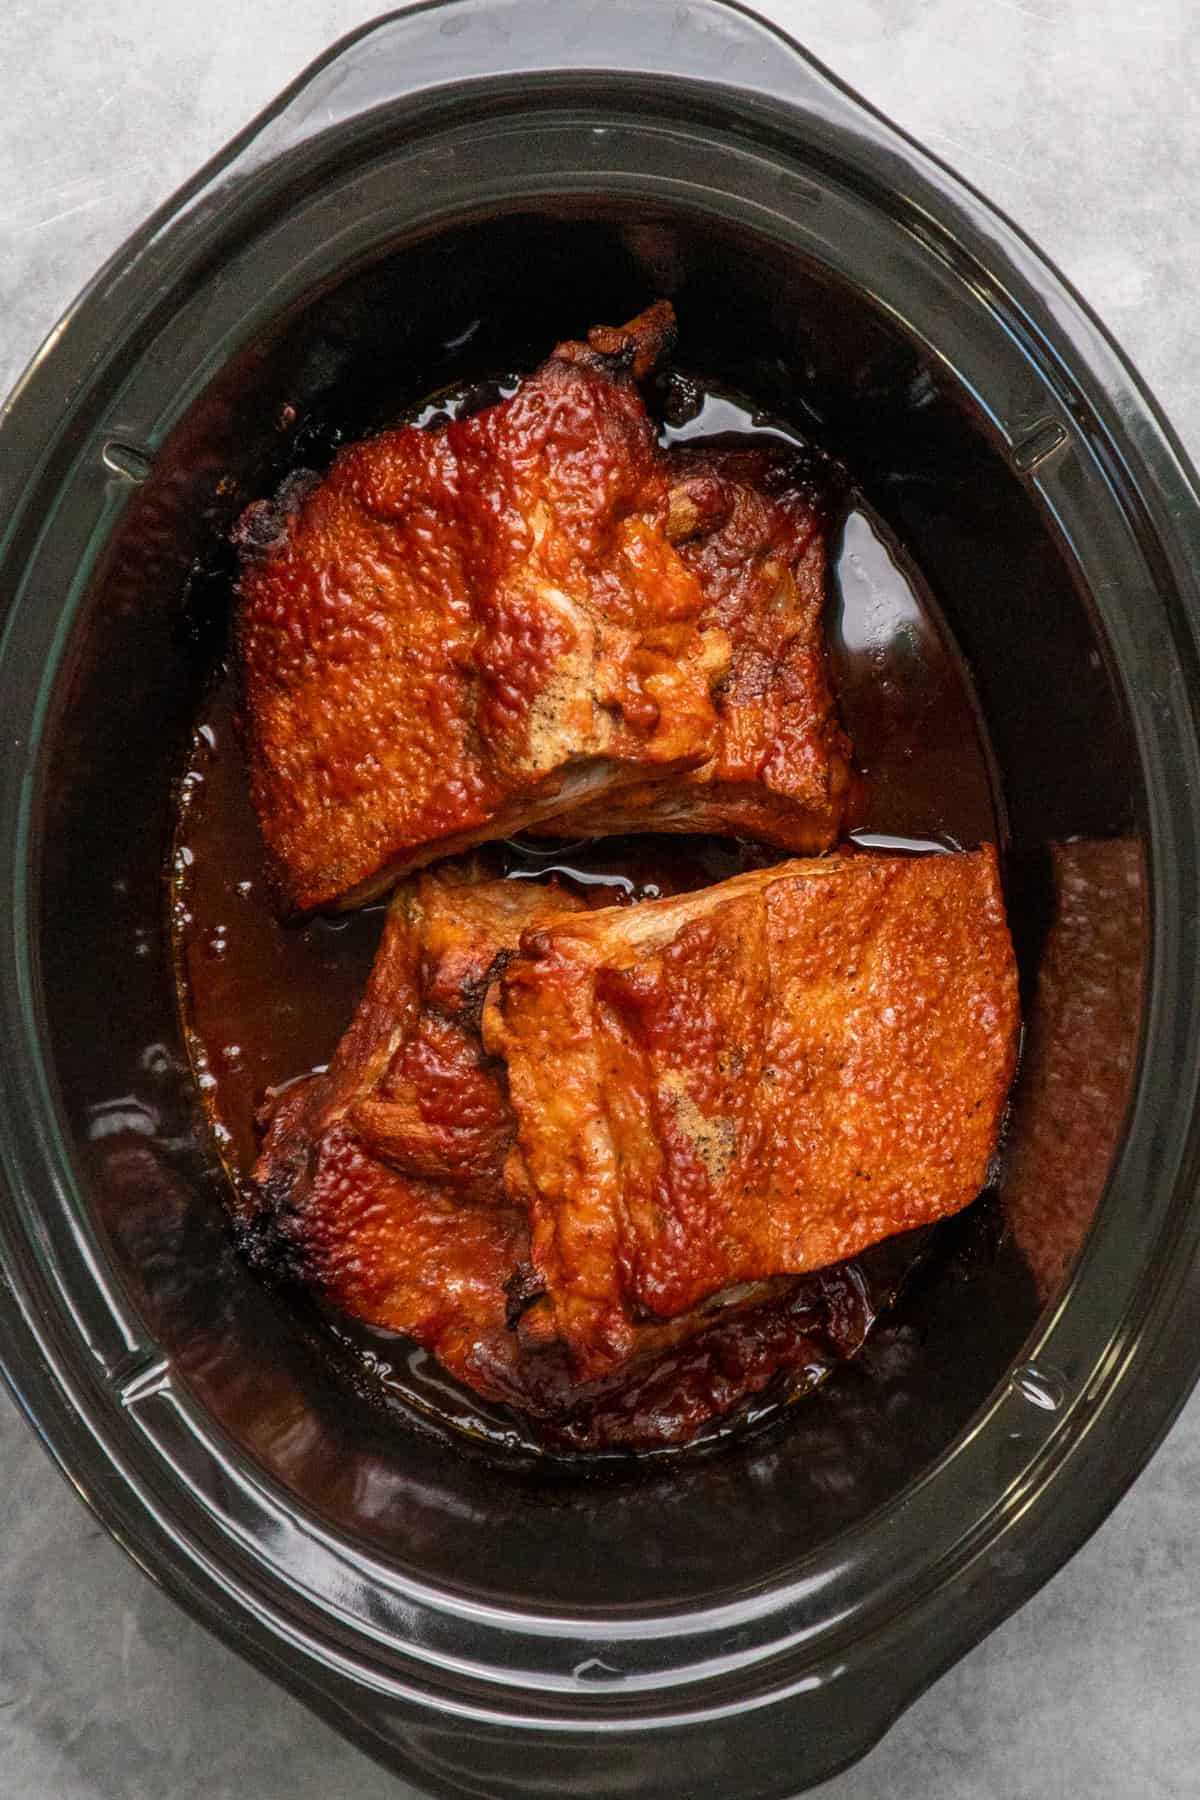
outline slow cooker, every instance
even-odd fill
[[[1,1357],[14,1392],[71,1481],[123,1545],[196,1616],[370,1751],[437,1795],[521,1798],[565,1793],[754,1800],[799,1793],[863,1754],[926,1686],[1048,1578],[1110,1510],[1161,1437],[1197,1376],[1197,1141],[1200,517],[1194,476],[1161,413],[1081,300],[1009,222],[776,30],[724,0],[563,8],[551,0],[449,0],[379,20],[336,46],[122,248],[36,356],[0,420],[6,499],[0,555],[0,877]],[[1007,819],[1006,867],[1028,1025],[1007,1161],[1023,1269],[988,1328],[952,1290],[906,1326],[766,1433],[669,1468],[584,1473],[517,1464],[385,1416],[322,1353],[307,1323],[244,1266],[227,1231],[223,1174],[201,1111],[180,1028],[166,893],[177,776],[229,609],[229,527],[247,496],[267,492],[323,432],[367,429],[381,405],[434,391],[466,367],[597,319],[625,317],[658,293],[674,300],[694,365],[822,438],[927,578],[975,682]],[[1075,1156],[1069,1115],[1087,1085],[1105,1127]]]

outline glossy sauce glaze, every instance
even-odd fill
[[[212,686],[181,785],[172,899],[178,978],[192,1060],[216,1139],[242,1211],[266,1094],[326,1064],[354,1011],[374,959],[386,908],[382,902],[353,913],[282,924],[272,907],[236,722],[236,679],[227,661]],[[920,578],[870,510],[853,498],[831,546],[834,569],[826,620],[834,687],[858,769],[850,836],[865,847],[927,851],[1006,839],[992,762],[968,675]],[[323,1308],[325,1327],[388,1398],[407,1411],[501,1445],[528,1451],[595,1449],[640,1420],[678,1422],[677,1437],[713,1409],[714,1386],[742,1355],[738,1329],[726,1323],[716,1355],[702,1342],[643,1376],[610,1422],[592,1417],[549,1438],[520,1414],[467,1392],[410,1342]],[[719,881],[750,866],[779,861],[783,853],[727,839],[662,835],[553,846],[540,840],[510,840],[487,851],[499,874],[526,881],[554,872],[605,903],[621,904]],[[944,1229],[878,1247],[847,1284],[855,1315],[831,1331],[801,1294],[764,1326],[788,1375],[693,1437],[688,1448],[716,1443],[776,1416],[785,1402],[825,1379],[841,1355],[851,1354],[918,1262],[935,1260]],[[717,436],[724,442],[802,441],[734,397],[676,375],[668,386],[662,441],[667,445]],[[515,381],[506,379],[442,394],[410,416],[412,423],[440,425],[512,392]],[[758,1360],[770,1372],[759,1331]]]

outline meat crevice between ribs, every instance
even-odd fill
[[[262,1239],[281,1261],[351,1315],[413,1336],[469,1387],[558,1422],[567,1441],[640,1443],[681,1437],[773,1378],[856,1348],[871,1318],[871,1292],[853,1257],[884,1239],[931,1223],[970,1202],[986,1181],[1016,1050],[1016,983],[991,849],[968,855],[926,858],[840,857],[755,872],[682,897],[595,910],[554,884],[490,880],[471,864],[416,876],[396,893],[364,1001],[327,1071],[278,1095],[256,1175]]]

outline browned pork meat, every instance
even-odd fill
[[[674,337],[672,309],[661,302],[622,329],[596,328],[585,343],[563,343],[509,400],[438,430],[402,428],[350,446],[316,484],[292,486],[281,511],[262,502],[243,517],[238,638],[254,802],[282,896],[296,910],[356,904],[431,860],[534,823],[622,783],[702,763],[711,753],[716,725],[709,691],[729,660],[724,633],[698,624],[705,604],[698,576],[668,540],[669,471],[636,385]]]
[[[681,1436],[774,1377],[858,1345],[870,1316],[871,1298],[850,1256],[962,1207],[983,1186],[1011,1073],[1016,1029],[1015,979],[990,850],[967,856],[921,859],[848,857],[759,871],[680,898],[595,910],[555,885],[488,879],[471,864],[417,876],[397,891],[366,995],[328,1070],[278,1095],[256,1177],[268,1243],[290,1268],[353,1316],[416,1338],[469,1387],[547,1418],[575,1442],[646,1442]]]
[[[593,1379],[625,1361],[648,1320],[671,1321],[733,1285],[830,1266],[895,1233],[933,1222],[964,1207],[984,1187],[1014,1069],[1018,1026],[1017,978],[992,848],[968,856],[819,858],[754,872],[681,897],[549,921],[524,933],[520,953],[488,993],[483,1041],[504,1063],[518,1134],[506,1166],[506,1193],[530,1213],[533,1267],[546,1291],[520,1322],[528,1340],[565,1342],[579,1378]]]

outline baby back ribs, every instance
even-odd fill
[[[567,1347],[516,1327],[544,1290],[531,1261],[529,1218],[505,1193],[502,1172],[516,1132],[500,1066],[485,1055],[478,1028],[484,984],[515,950],[522,932],[577,915],[582,903],[554,885],[488,880],[472,866],[447,866],[404,883],[392,903],[375,967],[357,1014],[326,1071],[290,1085],[276,1095],[255,1176],[259,1213],[246,1234],[258,1261],[303,1282],[358,1319],[415,1338],[456,1377],[487,1399],[509,1402],[540,1420],[548,1442],[567,1449],[676,1443],[774,1378],[810,1382],[855,1350],[917,1251],[907,1247],[872,1268],[849,1264],[810,1277],[746,1283],[670,1319],[636,1325],[624,1361],[590,1384],[578,1382]]]
[[[698,575],[668,541],[669,474],[637,387],[674,338],[674,313],[662,301],[621,329],[597,327],[585,343],[563,343],[509,400],[438,430],[398,429],[348,447],[319,482],[288,484],[276,506],[260,502],[243,515],[238,639],[253,798],[281,894],[295,910],[355,904],[391,886],[402,873],[486,839],[499,838],[621,783],[703,762],[712,752],[715,724],[709,690],[729,657],[722,631],[698,627],[703,601]]]
[[[672,1319],[733,1284],[829,1266],[894,1233],[930,1223],[967,1205],[985,1184],[1014,1067],[1018,1018],[1016,973],[992,848],[971,854],[917,858],[850,855],[757,871],[681,897],[550,921],[524,933],[521,954],[490,990],[483,1021],[485,1044],[504,1061],[518,1135],[505,1167],[507,1192],[530,1213],[532,1265],[545,1292],[520,1319],[527,1340],[564,1342],[579,1379],[594,1379],[626,1358],[647,1321]]]
[[[682,898],[589,912],[568,890],[452,866],[413,878],[396,893],[367,992],[328,1069],[276,1095],[257,1175],[259,1250],[359,1319],[413,1336],[469,1387],[550,1420],[564,1442],[670,1442],[786,1370],[811,1369],[858,1346],[876,1300],[851,1254],[963,1206],[983,1184],[1011,1069],[1017,1001],[991,852],[950,859],[852,858],[758,872]]]
[[[599,794],[538,828],[546,836],[592,836],[641,831],[713,832],[750,837],[802,854],[826,850],[837,838],[847,799],[850,746],[837,720],[829,679],[823,628],[828,533],[838,480],[826,461],[813,453],[768,446],[731,447],[716,440],[709,445],[673,450],[668,457],[671,479],[667,530],[705,595],[700,627],[724,631],[732,648],[728,671],[713,693],[718,722],[713,754],[701,765],[650,784],[644,782]]]

